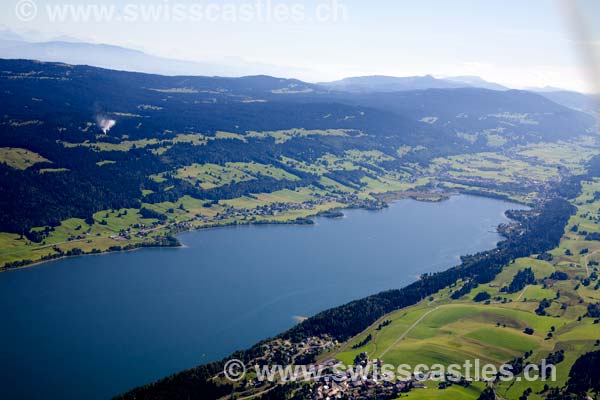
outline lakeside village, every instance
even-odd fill
[[[56,228],[48,226],[32,233],[35,237],[27,237],[29,246],[34,243],[39,244],[38,250],[49,248],[53,251],[34,260],[26,258],[5,263],[2,269],[8,269],[26,266],[38,261],[47,261],[70,256],[77,256],[85,254],[98,254],[104,251],[119,251],[151,246],[172,247],[181,245],[174,235],[186,231],[231,225],[268,224],[315,224],[309,217],[316,216],[331,218],[343,217],[342,209],[360,208],[364,209],[377,210],[387,207],[385,201],[364,199],[354,193],[336,192],[325,195],[314,193],[312,199],[302,202],[274,202],[257,206],[253,208],[236,207],[216,201],[207,202],[202,206],[211,212],[193,214],[181,204],[176,208],[169,208],[163,213],[145,206],[136,211],[137,217],[128,226],[117,231],[108,224],[109,217],[125,221],[128,216],[128,210],[110,210],[93,220],[91,217],[85,220],[89,227],[86,231],[81,224],[73,229],[82,233],[71,233],[64,242],[47,244],[46,240]],[[59,246],[65,243],[72,244],[67,251]],[[140,222],[141,219],[155,220],[150,224]],[[75,246],[77,242],[86,244],[83,249]],[[100,248],[93,247],[95,243],[101,243]],[[114,242],[105,243],[102,239]]]
[[[369,359],[367,353],[361,353],[356,356],[353,368],[343,366],[339,360],[330,357],[318,362],[316,356],[334,351],[340,348],[341,344],[327,335],[319,337],[313,337],[298,343],[293,343],[289,340],[275,339],[262,345],[263,354],[247,363],[247,377],[235,385],[235,395],[243,397],[266,393],[274,389],[279,385],[292,382],[307,386],[312,400],[323,400],[342,399],[346,400],[377,399],[381,400],[394,399],[413,390],[432,388],[443,390],[453,385],[468,387],[472,383],[463,377],[431,375],[427,377],[416,377],[412,375],[408,380],[382,373],[382,362],[378,359]],[[256,369],[261,370],[261,380],[256,373]],[[292,377],[286,381],[282,376]],[[225,374],[220,374],[217,378],[221,378]],[[290,366],[285,373],[286,366]]]
[[[330,195],[318,196],[314,199],[299,203],[277,202],[258,206],[254,208],[237,208],[230,205],[222,206],[223,210],[218,212],[213,216],[197,214],[191,219],[183,221],[172,220],[166,223],[169,214],[174,213],[173,209],[168,210],[166,216],[149,226],[142,224],[135,224],[126,230],[122,230],[117,234],[108,236],[112,239],[120,242],[131,240],[132,235],[138,238],[144,238],[151,237],[152,233],[160,229],[166,229],[174,233],[201,228],[207,228],[226,225],[245,224],[268,224],[279,223],[302,224],[314,224],[310,218],[299,218],[288,220],[268,220],[283,214],[301,210],[315,211],[321,206],[329,204],[340,204],[342,208],[382,209],[386,206],[385,202],[361,199],[355,194],[344,193],[343,195]],[[344,216],[338,209],[314,213],[318,216],[333,218]],[[219,203],[207,203],[208,207]],[[186,211],[181,205],[179,210]],[[140,229],[134,233],[134,229]],[[159,237],[152,238],[159,239]]]

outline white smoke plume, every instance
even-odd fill
[[[106,118],[101,116],[97,116],[96,118],[99,129],[105,134],[109,132],[111,128],[115,126],[116,125],[116,121],[115,120]]]

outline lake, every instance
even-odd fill
[[[300,318],[382,290],[402,287],[417,279],[420,274],[442,270],[457,264],[461,255],[491,248],[501,239],[494,228],[506,220],[503,213],[506,209],[523,207],[502,201],[470,196],[456,196],[445,202],[431,203],[402,200],[381,211],[349,210],[342,219],[317,218],[314,226],[283,225],[230,227],[185,233],[179,237],[185,247],[176,249],[162,248],[65,259],[30,268],[0,273],[0,389],[2,399],[104,399],[186,368],[217,359],[289,328]]]

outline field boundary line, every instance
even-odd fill
[[[416,321],[405,331],[387,348],[380,354],[378,358],[380,359],[388,352],[398,343],[402,340],[420,323],[430,314],[444,306],[438,306],[428,311],[424,314]]]

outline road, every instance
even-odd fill
[[[525,293],[528,287],[527,284],[515,301],[520,301],[523,296]]]
[[[587,253],[583,259],[583,263],[586,269],[586,271],[588,278],[590,277],[590,273],[588,264],[589,262],[589,257],[598,253],[600,251],[595,251],[593,252],[588,254]]]
[[[380,359],[398,343],[406,337],[417,325],[423,321],[423,319],[433,312],[437,310],[443,306],[438,306],[431,310],[430,310],[424,314],[416,321],[400,336],[386,349],[380,354],[378,358]]]

